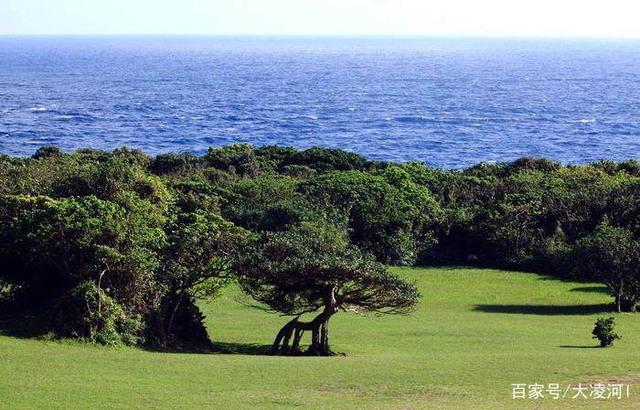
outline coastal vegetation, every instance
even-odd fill
[[[273,353],[298,354],[305,331],[312,337],[307,353],[329,355],[329,319],[340,311],[400,314],[417,308],[420,290],[385,266],[463,265],[534,272],[568,280],[602,283],[611,298],[611,311],[635,311],[640,298],[640,165],[635,161],[568,166],[544,159],[524,158],[510,163],[482,164],[460,171],[433,169],[421,163],[393,163],[373,161],[345,151],[317,148],[302,151],[272,146],[257,148],[242,144],[210,149],[203,157],[185,153],[154,156],[124,148],[109,152],[85,149],[66,154],[53,147],[41,148],[30,158],[0,156],[0,292],[2,315],[22,321],[28,318],[39,331],[106,344],[129,344],[164,349],[212,349],[209,333],[217,327],[214,316],[207,330],[199,299],[213,299],[235,281],[254,306],[292,317],[279,332],[274,328]],[[307,323],[300,316],[312,313],[316,315]]]

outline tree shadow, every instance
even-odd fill
[[[22,316],[18,318],[0,318],[0,334],[6,336],[23,339],[32,339],[41,338],[50,334],[49,330],[46,327],[42,318],[38,316]]]
[[[251,344],[222,342],[214,342],[211,353],[215,354],[236,355],[274,356],[297,357],[320,357],[316,355],[309,354],[307,350],[294,351],[284,354],[281,353],[277,354],[271,354],[272,345]],[[332,351],[329,355],[330,357],[337,356],[347,356],[343,353]]]
[[[517,304],[503,305],[488,304],[490,305],[481,304],[474,307],[474,311],[489,313],[518,314],[554,316],[555,315],[591,315],[600,313],[611,312],[613,307],[611,304],[576,305],[519,305]]]
[[[562,348],[581,349],[597,349],[602,348],[598,345],[585,346],[567,345],[561,345],[563,346],[558,346]]]
[[[270,355],[271,345],[250,344],[218,342],[213,342],[207,345],[185,345],[161,348],[157,346],[140,346],[141,349],[149,352],[156,353],[185,354],[224,354],[247,355]],[[41,339],[46,337],[50,337],[57,340],[48,329],[44,325],[45,321],[40,316],[22,316],[18,318],[0,317],[0,335],[21,339]]]
[[[609,294],[609,291],[607,287],[603,286],[585,286],[583,287],[577,287],[570,290],[572,292],[594,293]]]
[[[180,354],[203,355],[219,354],[220,355],[270,355],[270,345],[218,342],[211,342],[206,345],[188,345],[158,346],[154,345],[140,346],[140,349],[151,353],[166,354]]]
[[[263,356],[270,355],[271,345],[267,345],[247,343],[216,342],[212,343],[211,353],[215,354],[238,355],[258,355]]]
[[[211,342],[205,345],[181,345],[169,347],[162,347],[150,345],[138,347],[142,350],[153,353],[168,354],[209,354],[232,355],[263,356],[272,356],[271,351],[272,345],[249,343],[217,342]],[[52,340],[58,340],[45,325],[46,320],[39,316],[21,316],[19,317],[0,317],[0,335],[22,339],[38,339],[49,338]],[[305,351],[289,354],[286,356],[309,356]],[[343,355],[338,352],[333,355]]]

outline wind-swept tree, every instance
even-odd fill
[[[415,286],[390,273],[370,255],[364,253],[350,243],[342,231],[331,227],[323,227],[307,224],[286,232],[263,234],[237,263],[236,269],[242,289],[270,311],[295,317],[280,330],[273,344],[272,353],[298,353],[304,332],[311,331],[311,343],[308,353],[314,355],[329,355],[329,322],[332,316],[340,311],[369,312],[392,314],[408,312],[418,301],[419,294]],[[318,313],[311,322],[301,322],[300,317],[307,313]]]

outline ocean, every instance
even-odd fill
[[[481,161],[507,161],[523,156],[547,157],[566,163],[584,163],[602,159],[623,160],[640,156],[640,41],[618,40],[441,39],[427,38],[326,38],[168,37],[0,37],[0,154],[30,156],[41,145],[55,145],[66,151],[85,147],[111,149],[122,146],[140,148],[151,154],[187,151],[202,154],[208,147],[243,142],[259,146],[276,144],[304,148],[315,146],[342,148],[377,160],[418,161],[445,168],[463,168]]]

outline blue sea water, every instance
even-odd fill
[[[523,156],[544,156],[571,164],[605,159],[622,160],[640,156],[640,41],[555,40],[323,38],[127,37],[0,37],[0,154],[31,155],[40,145],[57,145],[67,151],[83,147],[110,149],[124,145],[141,148],[152,154],[170,151],[206,152],[207,147],[246,141],[255,145],[279,144],[300,147],[321,146],[347,149],[375,159],[402,161],[424,161],[437,167],[460,168],[481,161],[504,161]]]

